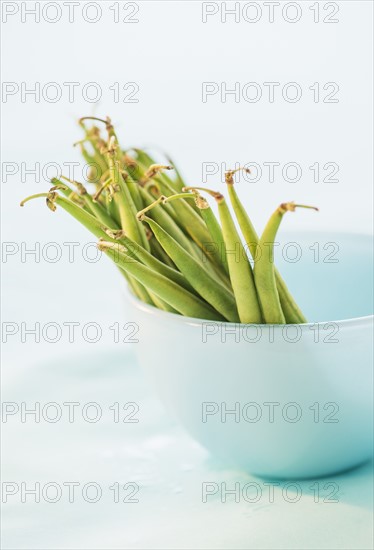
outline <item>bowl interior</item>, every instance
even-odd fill
[[[318,322],[348,319],[372,315],[373,305],[373,238],[368,235],[333,233],[308,232],[295,234],[283,234],[276,240],[280,243],[276,247],[275,258],[276,264],[297,302],[310,322]]]

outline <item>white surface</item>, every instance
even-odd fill
[[[242,184],[238,190],[251,211],[255,223],[260,229],[272,209],[281,201],[291,199],[320,206],[319,216],[298,213],[284,221],[289,231],[299,228],[344,229],[349,232],[371,231],[372,177],[371,165],[372,77],[372,2],[340,2],[339,24],[313,24],[308,2],[301,3],[306,17],[293,26],[281,20],[253,24],[228,22],[222,26],[218,17],[203,25],[200,2],[140,2],[139,24],[129,25],[114,24],[109,2],[102,2],[103,18],[91,25],[78,16],[73,24],[66,22],[66,14],[57,24],[22,22],[18,13],[3,25],[2,79],[15,83],[79,82],[78,92],[89,81],[97,81],[104,92],[100,104],[94,105],[79,99],[72,103],[65,99],[53,104],[28,100],[23,104],[18,94],[3,104],[3,162],[18,162],[19,172],[2,183],[2,219],[3,241],[15,243],[19,250],[54,241],[64,253],[57,263],[28,256],[24,262],[20,252],[3,259],[3,321],[17,323],[19,332],[3,346],[3,400],[32,400],[37,388],[44,401],[53,400],[56,390],[61,399],[91,400],[92,395],[115,401],[115,392],[126,393],[127,373],[111,372],[110,353],[119,353],[118,365],[122,365],[123,346],[113,343],[112,323],[130,321],[118,296],[119,275],[105,259],[90,264],[81,257],[84,244],[95,240],[60,211],[53,214],[41,203],[31,203],[21,210],[17,205],[25,195],[47,189],[49,184],[30,175],[22,182],[20,162],[30,169],[36,163],[80,161],[71,144],[82,136],[74,121],[83,114],[112,115],[125,145],[157,144],[174,156],[190,183],[200,182],[202,162],[226,162],[230,167],[237,162],[298,162],[306,175],[299,183],[287,184],[279,178],[273,183]],[[308,498],[295,505],[283,502],[254,511],[243,505],[200,505],[200,480],[211,473],[200,450],[152,411],[147,413],[147,428],[135,424],[137,444],[161,432],[167,439],[148,472],[157,478],[148,497],[131,513],[121,508],[116,512],[99,503],[93,509],[86,505],[13,505],[6,512],[4,548],[148,548],[153,547],[244,548],[369,548],[370,517],[368,509],[369,467],[342,477],[342,501],[336,505],[311,503]],[[78,426],[49,425],[36,431],[18,422],[4,439],[13,444],[5,450],[3,480],[72,479],[123,480],[139,472],[124,453],[129,436],[102,424]],[[298,81],[306,89],[315,82],[339,82],[339,104],[315,104],[311,101],[264,103],[201,101],[201,81],[234,82]],[[75,344],[68,344],[66,329],[59,343],[34,343],[31,335],[21,342],[21,323],[63,323],[71,320],[80,323]],[[110,84],[137,81],[140,91],[138,104],[114,104]],[[339,183],[313,183],[308,166],[332,161],[340,164]],[[104,334],[97,344],[89,344],[82,337],[82,326],[89,321],[99,323]],[[186,455],[193,466],[192,481],[178,470]],[[73,262],[69,262],[66,242],[79,242]],[[99,379],[90,369],[91,359],[99,362]],[[223,189],[216,176],[209,178],[209,186]],[[100,459],[106,448],[114,454]],[[183,493],[171,493],[183,483]],[[221,473],[230,481],[234,473]]]

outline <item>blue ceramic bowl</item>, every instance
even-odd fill
[[[372,347],[373,328],[372,237],[357,235],[311,233],[291,238],[285,237],[277,248],[277,265],[310,323],[302,325],[246,325],[205,321],[170,314],[144,304],[129,296],[133,317],[139,324],[141,341],[136,350],[140,364],[147,371],[164,403],[193,437],[228,465],[242,468],[256,475],[275,478],[301,478],[328,475],[350,468],[369,459],[372,453],[373,352]]]

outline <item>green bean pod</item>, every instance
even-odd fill
[[[185,187],[184,191],[191,190],[194,194],[196,207],[200,210],[201,216],[205,223],[211,238],[210,243],[206,243],[206,246],[212,244],[211,256],[215,258],[217,264],[223,267],[226,274],[229,274],[227,258],[226,257],[225,245],[221,228],[207,200],[199,194],[195,188],[191,187]]]
[[[238,312],[233,294],[224,287],[218,279],[216,279],[203,269],[201,263],[196,260],[166,232],[163,228],[150,218],[144,216],[142,219],[149,225],[158,241],[176,265],[181,272],[200,296],[205,300],[217,311],[229,321],[234,322],[239,322]]]
[[[196,252],[191,242],[180,228],[163,208],[153,208],[156,202],[147,190],[140,186],[140,191],[146,206],[142,211],[147,211],[152,218],[160,225],[180,244],[188,251],[189,251],[191,255],[196,256]],[[137,212],[137,216],[141,215],[141,212]],[[160,198],[159,203],[162,203],[162,198]]]
[[[126,272],[121,269],[118,270],[125,276],[125,277],[130,287],[134,292],[137,297],[145,303],[149,304],[150,305],[155,305],[155,304],[150,294],[144,286],[135,279],[127,274]]]
[[[284,215],[288,211],[294,211],[296,207],[311,208],[318,210],[315,208],[302,205],[296,205],[292,202],[287,203],[282,203],[275,211],[270,218],[258,243],[259,253],[256,251],[254,274],[256,286],[265,322],[269,324],[283,324],[286,322],[285,317],[280,300],[275,276],[274,259],[274,241],[279,227]]]
[[[155,305],[158,309],[172,313],[176,313],[179,314],[179,312],[174,308],[166,302],[163,300],[153,292],[148,291],[150,296],[153,303],[152,305]]]
[[[220,226],[210,206],[207,208],[203,207],[201,210],[202,216],[207,226],[212,239],[213,251],[214,256],[216,257],[223,266],[226,273],[229,274],[229,271],[224,242],[222,231]]]
[[[141,210],[144,206],[142,198],[140,194],[139,187],[138,183],[137,183],[127,171],[123,175],[131,195],[133,201],[135,206],[136,211]]]
[[[179,225],[184,228],[193,241],[204,251],[205,245],[210,242],[210,234],[203,220],[191,206],[187,201],[185,196],[183,200],[183,194],[179,193],[176,195],[182,199],[174,202],[173,205],[179,221]],[[159,183],[161,191],[166,197],[171,197],[175,194],[173,189],[166,183],[160,180]]]
[[[168,157],[168,161],[175,171],[177,177],[176,181],[172,179],[164,172],[159,173],[157,177],[160,179],[162,179],[172,187],[174,193],[181,192],[183,185],[183,180],[181,179],[179,171],[175,167],[174,162],[173,164]],[[138,148],[133,148],[137,156],[136,160],[145,172],[147,171],[147,166],[157,164],[154,158],[145,151]]]
[[[144,264],[168,278],[187,290],[194,293],[194,289],[183,274],[175,269],[165,264],[129,238],[121,231],[107,231],[106,232],[108,236],[114,239],[126,248],[126,253],[130,256],[134,257]]]
[[[255,260],[257,247],[259,240],[258,235],[248,215],[235,190],[233,183],[226,182],[231,203],[240,227],[245,241],[251,253],[252,258]],[[276,281],[279,297],[286,322],[290,324],[306,323],[307,321],[301,310],[292,296],[278,270],[274,266]]]
[[[110,168],[111,178],[114,186],[119,184],[120,192],[114,192],[114,200],[118,208],[121,222],[122,229],[136,242],[143,245],[146,249],[150,249],[144,228],[139,222],[136,216],[137,210],[128,187],[122,175],[116,155],[117,146],[113,138],[111,138],[108,153],[108,161]]]
[[[210,233],[205,223],[207,235],[210,237],[205,241],[199,244],[196,242],[191,242],[191,248],[196,248],[194,256],[203,263],[204,269],[215,277],[218,277],[223,285],[230,291],[232,291],[230,280],[222,262],[216,244],[211,242]],[[170,201],[173,201],[173,204],[180,199],[189,200],[196,204],[196,199],[198,196],[196,191],[194,188],[194,193],[180,193],[167,196],[161,196],[152,204],[155,205],[162,202],[164,208],[170,205]],[[201,218],[202,223],[206,222]],[[205,200],[201,197],[198,197],[202,200]]]
[[[88,193],[86,189],[80,182],[72,181],[62,175],[63,179],[72,183],[77,186],[78,191],[79,195],[86,206],[90,213],[94,216],[102,223],[106,226],[110,228],[119,228],[117,222],[111,217],[103,206],[98,202],[93,200],[92,196]],[[53,178],[53,183],[60,185],[65,185],[65,183],[61,182],[57,178]]]
[[[222,195],[217,193],[215,197],[217,201],[222,230],[225,246],[231,282],[234,292],[241,323],[262,323],[262,316],[255,285],[251,266],[248,259],[226,202]]]
[[[150,242],[151,254],[162,262],[170,267],[175,268],[175,265],[162,248],[152,233],[152,235],[150,239]]]
[[[56,178],[52,178],[51,181],[52,187],[49,192],[59,191],[61,193],[67,198],[85,210],[89,212],[90,210],[87,204],[81,197],[78,193],[73,190],[70,186]]]

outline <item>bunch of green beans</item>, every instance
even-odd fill
[[[172,164],[159,165],[146,151],[138,149],[125,150],[120,147],[116,133],[109,118],[84,117],[78,122],[85,133],[83,139],[76,143],[90,169],[85,184],[63,177],[53,179],[49,192],[32,195],[22,201],[21,206],[31,199],[44,197],[49,208],[54,212],[59,205],[99,239],[98,247],[113,260],[126,280],[133,294],[143,301],[165,311],[195,318],[240,323],[267,323],[271,324],[302,323],[306,320],[274,265],[273,252],[276,235],[284,214],[298,207],[315,208],[290,202],[281,204],[271,216],[261,236],[257,234],[234,188],[234,170],[226,173],[226,183],[234,217],[222,193],[200,187],[186,187],[180,173]],[[206,197],[216,200],[219,215],[217,219]],[[103,123],[106,131],[104,138],[100,129]],[[236,220],[242,233],[241,238],[236,226]]]

